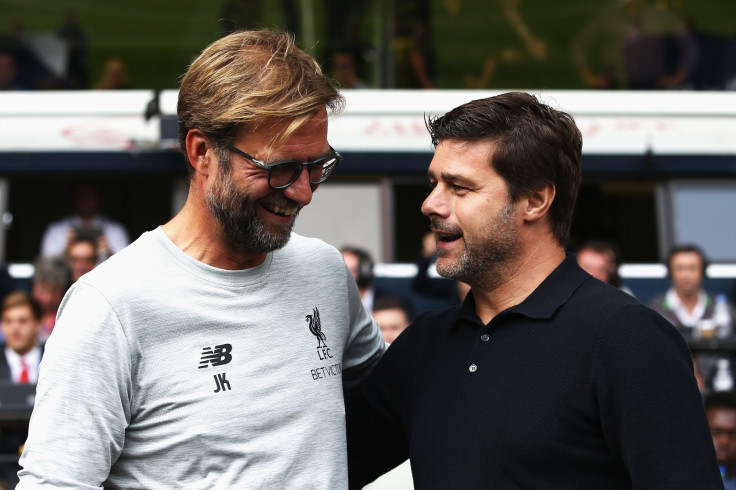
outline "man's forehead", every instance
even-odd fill
[[[712,425],[717,424],[721,426],[725,425],[730,426],[736,427],[736,409],[732,409],[727,407],[710,407],[707,412],[708,418]]]
[[[495,173],[491,163],[492,145],[488,142],[465,142],[454,140],[443,140],[438,144],[428,170],[428,174],[431,178],[455,181],[460,180],[475,180],[482,176],[488,176]]]
[[[236,146],[240,144],[249,147],[244,149],[258,158],[268,163],[286,158],[286,154],[296,152],[306,152],[300,157],[304,159],[308,157],[316,158],[328,153],[327,140],[328,115],[324,108],[300,120],[292,118],[274,118],[257,126],[244,129],[236,139]]]
[[[674,264],[674,262],[683,263],[690,263],[695,262],[699,263],[703,261],[700,256],[697,252],[687,251],[682,251],[684,252],[679,252],[673,255],[672,260]]]

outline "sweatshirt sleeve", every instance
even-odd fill
[[[345,270],[348,292],[350,329],[344,354],[343,383],[346,391],[354,388],[360,380],[366,377],[380,359],[387,347],[380,329],[372,317],[363,306],[360,295],[352,275],[346,266]]]
[[[131,359],[129,346],[118,318],[104,297],[93,288],[77,283],[69,292],[62,303],[54,331],[46,345],[40,368],[36,400],[29,427],[29,434],[20,462],[21,468],[18,489],[37,488],[100,488],[109,475],[110,468],[122,451],[125,431],[130,421],[131,379]]]
[[[641,305],[628,305],[616,309],[602,324],[592,362],[591,377],[600,412],[604,437],[611,450],[628,469],[634,488],[663,489],[686,488],[691,489],[722,488],[712,440],[700,393],[694,375],[689,350],[682,336],[664,319],[654,311]]]

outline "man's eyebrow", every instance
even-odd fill
[[[305,160],[301,160],[294,158],[283,158],[273,157],[268,160],[262,160],[266,165],[270,164],[282,162],[287,161],[312,162],[324,158],[326,158],[332,155],[334,150],[330,146],[327,150],[318,156],[309,158]]]
[[[440,175],[440,180],[454,184],[460,185],[464,187],[470,187],[472,188],[477,187],[477,183],[465,176],[457,174],[442,172]],[[438,180],[433,172],[429,171],[428,176],[430,180]]]

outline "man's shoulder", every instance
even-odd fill
[[[459,304],[444,309],[434,310],[429,310],[418,314],[412,321],[407,330],[418,333],[421,337],[432,337],[436,335],[443,334],[456,325],[460,318],[463,305]]]
[[[85,275],[82,280],[87,283],[99,286],[122,282],[127,278],[136,278],[136,282],[141,286],[141,279],[148,274],[153,274],[157,268],[151,266],[161,262],[157,250],[156,242],[151,232],[147,232],[122,250],[114,254]]]
[[[273,252],[276,259],[290,262],[296,268],[305,268],[313,270],[315,265],[324,264],[324,261],[343,265],[344,261],[340,253],[337,248],[317,238],[307,237],[292,233],[289,241],[283,248]]]
[[[580,285],[575,291],[572,296],[591,308],[596,308],[602,305],[613,307],[620,305],[642,305],[641,301],[627,292],[598,280],[591,277]]]
[[[571,333],[586,329],[581,326],[594,324],[606,329],[613,329],[613,331],[624,331],[630,327],[639,328],[652,328],[659,329],[670,325],[652,305],[646,305],[634,297],[619,289],[596,280],[590,279],[582,284],[570,298],[566,306],[561,312],[560,319],[569,324]]]
[[[283,248],[295,250],[312,249],[324,251],[327,250],[333,250],[337,251],[336,247],[330,245],[321,239],[312,237],[308,237],[292,232],[288,244]]]

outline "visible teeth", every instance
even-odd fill
[[[275,213],[289,216],[295,214],[296,212],[296,207],[286,207],[278,205],[274,205],[271,209]]]

